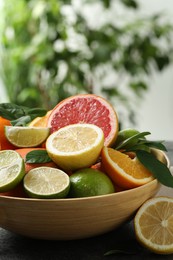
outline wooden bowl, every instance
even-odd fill
[[[52,200],[13,197],[7,196],[0,196],[0,227],[25,236],[34,238],[54,240],[67,240],[85,238],[105,233],[118,227],[131,218],[139,207],[148,199],[154,196],[158,191],[161,186],[156,179],[149,183],[140,187],[129,190],[123,191],[108,195],[83,198],[59,199],[50,199]],[[157,154],[161,161],[165,163],[169,168],[169,161],[167,157],[163,152],[157,151]]]

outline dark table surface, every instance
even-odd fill
[[[28,260],[32,259],[45,260],[49,259],[52,260],[97,260],[130,259],[141,259],[158,259],[163,260],[161,259],[173,260],[173,255],[157,255],[148,251],[138,244],[135,238],[133,226],[133,220],[130,222],[125,224],[119,228],[103,235],[87,239],[68,241],[53,241],[32,239],[15,234],[8,231],[0,228],[0,260]],[[172,166],[173,164],[173,142],[165,142],[168,150],[168,156]],[[168,195],[173,197],[173,190],[163,187],[159,193],[159,195]],[[117,249],[124,248],[124,253],[115,254],[107,256],[105,256],[105,253],[111,250]]]

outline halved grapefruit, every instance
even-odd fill
[[[51,128],[52,133],[63,127],[67,125],[79,123],[84,123],[95,124],[103,130],[105,141],[104,146],[111,146],[117,138],[119,128],[118,123],[118,117],[116,112],[112,105],[105,99],[99,96],[92,94],[79,94],[65,99],[56,105],[49,116],[47,122],[47,126]]]

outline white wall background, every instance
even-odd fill
[[[150,84],[151,87],[149,91],[146,95],[139,109],[138,114],[138,129],[141,131],[146,131],[144,130],[150,131],[153,139],[169,140],[173,140],[173,66],[171,66],[162,73],[156,73],[152,76]],[[154,13],[161,11],[164,11],[170,21],[173,22],[173,0],[139,0],[142,6],[141,13],[145,14]]]

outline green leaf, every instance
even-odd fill
[[[123,4],[130,8],[137,9],[138,7],[138,2],[134,0],[122,0]]]
[[[138,144],[136,145],[135,145],[131,147],[125,149],[126,153],[127,152],[133,151],[132,152],[134,151],[135,152],[139,150],[143,150],[149,152],[150,152],[150,149],[147,145],[143,144]]]
[[[136,155],[138,159],[153,175],[159,182],[166,186],[171,187],[173,188],[173,176],[172,176],[170,171],[166,165],[160,161],[151,153],[146,152],[141,150],[136,152]]]
[[[25,112],[28,108],[11,103],[1,103],[0,106],[0,116],[1,116],[9,120],[14,120],[20,117],[25,115]]]
[[[22,106],[19,106],[15,104],[11,103],[4,103],[0,104],[0,116],[1,116],[11,121],[12,125],[22,126],[26,125],[35,118],[38,117],[44,116],[45,115],[47,111],[45,109],[39,108],[30,108]]]
[[[45,163],[50,162],[52,161],[48,155],[47,151],[45,150],[34,150],[28,153],[27,154],[25,159],[26,163]]]
[[[167,151],[166,147],[164,146],[162,142],[164,141],[147,141],[147,139],[145,143],[148,147],[153,148],[155,148],[163,151]]]
[[[140,132],[142,133],[138,133],[128,138],[122,142],[116,147],[115,147],[117,150],[129,148],[138,143],[140,137],[141,139],[143,138],[147,135],[152,134],[149,132]]]
[[[122,254],[131,255],[136,254],[138,253],[133,251],[127,250],[129,251],[120,249],[113,249],[115,250],[111,250],[105,253],[104,256],[107,256],[115,254]]]
[[[11,120],[11,124],[14,126],[26,126],[30,121],[31,123],[32,119],[28,114],[27,116],[23,116],[17,119],[13,120]]]

